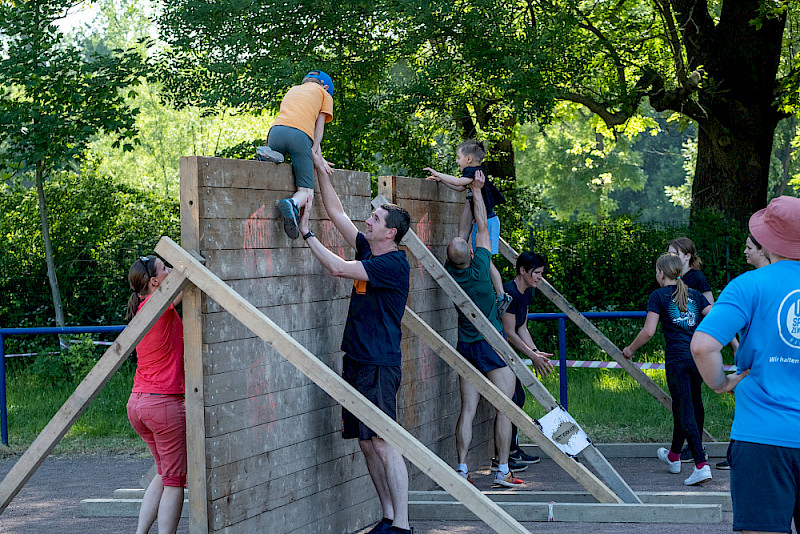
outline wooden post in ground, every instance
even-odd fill
[[[439,457],[432,453],[401,426],[390,418],[290,336],[250,303],[202,265],[191,255],[168,238],[163,237],[155,249],[159,254],[173,265],[174,269],[182,274],[254,333],[260,337],[329,395],[371,428],[383,439],[395,447],[407,458],[496,531],[502,533],[524,533],[529,532],[504,511],[459,475]]]
[[[207,534],[210,527],[209,523],[208,504],[211,501],[206,482],[206,434],[204,392],[204,382],[202,345],[203,341],[202,329],[201,293],[195,286],[191,286],[184,292],[182,309],[183,313],[184,340],[185,399],[187,431],[187,483],[190,532],[194,534]],[[187,251],[198,251],[200,247],[200,203],[198,202],[200,171],[197,158],[182,157],[180,163],[181,242]]]
[[[0,515],[7,506],[89,405],[168,307],[188,281],[177,271],[169,274],[153,295],[126,327],[83,380],[0,483]]]
[[[640,369],[632,362],[624,357],[621,350],[615,345],[557,291],[546,279],[543,278],[537,288],[548,298],[603,350],[634,378],[637,382],[657,400],[671,413],[672,409],[672,401],[670,395],[664,391]],[[506,241],[500,238],[499,252],[513,265],[515,265],[518,254]],[[702,428],[704,441],[718,441],[707,431]]]
[[[522,383],[542,406],[549,411],[559,406],[555,399],[523,362],[514,350],[463,290],[452,278],[414,232],[409,229],[402,242],[419,261],[482,335],[506,362]],[[641,502],[633,491],[600,452],[591,443],[584,452],[584,456],[597,471],[608,486],[623,502],[636,503]],[[372,202],[373,207],[378,207],[388,201],[379,194]]]

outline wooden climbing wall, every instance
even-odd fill
[[[356,440],[340,438],[341,407],[295,368],[208,297],[190,289],[183,300],[186,337],[187,405],[189,456],[190,523],[192,532],[287,532],[301,528],[311,531],[353,532],[380,518],[380,508]],[[341,372],[341,341],[352,282],[329,276],[301,240],[288,240],[274,206],[277,200],[289,196],[294,189],[291,166],[256,161],[195,157],[181,159],[181,200],[182,248],[199,252],[206,266],[329,366]],[[403,376],[398,401],[400,423],[439,456],[454,465],[455,459],[454,430],[460,406],[457,377],[425,344],[404,331],[403,348]],[[378,191],[410,211],[413,229],[440,259],[448,241],[456,232],[463,195],[417,178],[380,177]],[[456,315],[451,302],[410,253],[411,273],[410,307],[454,345],[457,337]],[[348,214],[360,229],[370,213],[371,185],[368,173],[336,171],[332,181]],[[311,228],[329,249],[350,260],[354,254],[327,218],[320,197],[315,199]],[[477,415],[470,464],[484,464],[491,455],[493,410],[483,402]],[[414,467],[410,468],[410,489],[432,489],[432,481]]]

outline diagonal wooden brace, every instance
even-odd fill
[[[398,449],[401,454],[499,533],[528,533],[526,529],[421,443],[400,425],[390,418],[255,307],[202,265],[190,254],[167,237],[162,237],[155,251],[172,264],[175,270],[181,273],[195,285],[284,357],[329,395],[371,428],[383,439]]]
[[[671,413],[672,409],[672,400],[669,394],[665,392],[649,377],[631,361],[622,356],[622,351],[561,295],[546,279],[543,278],[537,288],[548,298],[603,350],[634,378],[637,382],[657,400]],[[517,252],[501,238],[499,246],[499,251],[513,266],[516,262]],[[703,438],[707,441],[717,441],[709,432],[703,429]]]
[[[90,371],[0,483],[0,515],[55,447],[123,363],[188,282],[183,275],[177,272],[171,272],[156,291]]]
[[[420,262],[448,295],[455,304],[498,353],[539,403],[549,411],[559,406],[557,401],[536,377],[529,367],[523,363],[521,359],[505,339],[495,328],[464,291],[447,272],[441,264],[413,231],[409,229],[402,242]],[[594,446],[590,445],[583,453],[588,462],[595,468],[607,485],[622,502],[637,503],[642,502],[608,461]],[[387,202],[381,194],[371,201],[375,208]],[[561,450],[557,449],[564,458],[569,458]],[[504,415],[511,416],[504,411]]]

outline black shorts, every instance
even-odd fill
[[[506,363],[497,353],[487,341],[485,339],[470,343],[459,341],[457,345],[457,351],[469,361],[477,370],[486,375],[491,371],[499,368],[506,367]]]
[[[345,355],[343,361],[343,367],[342,376],[346,382],[352,386],[392,419],[396,421],[397,403],[396,398],[401,379],[401,366],[387,366],[367,364],[355,360]],[[346,409],[342,407],[342,438],[347,439],[357,438],[362,441],[368,440],[378,435]]]
[[[733,504],[733,531],[745,530],[790,533],[793,516],[797,525],[800,521],[800,448],[791,448],[731,440],[727,455],[731,468],[730,485]]]

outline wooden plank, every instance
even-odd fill
[[[208,489],[206,483],[205,417],[204,410],[204,382],[202,312],[203,300],[207,300],[197,288],[191,285],[185,289],[182,301],[182,318],[184,329],[184,366],[186,386],[185,399],[187,434],[186,438],[187,452],[187,474],[189,529],[192,534],[207,534],[209,529],[207,504],[209,500]],[[197,157],[187,158],[180,158],[180,199],[181,241],[188,250],[199,252],[203,235],[200,225],[201,204],[205,199],[199,198],[199,184],[202,179],[202,172]]]
[[[470,364],[448,343],[424,322],[411,310],[407,307],[401,324],[423,339],[427,344],[461,376],[476,388],[480,394],[500,412],[507,416],[518,428],[535,442],[545,454],[549,456],[573,478],[597,498],[598,502],[613,503],[623,502],[609,488],[584,466],[566,455],[543,433],[532,419],[508,397],[499,390],[493,383]]]
[[[165,236],[156,247],[157,251],[173,265],[176,271],[183,273],[196,285],[264,339],[337,401],[376,432],[382,438],[395,447],[410,461],[429,474],[432,479],[444,489],[449,492],[498,532],[527,532],[523,527],[485,497],[442,460],[432,453],[401,426],[391,419],[288,335],[275,326],[270,319],[224,284],[221,280]]]
[[[548,411],[556,408],[558,403],[511,347],[506,340],[495,328],[464,291],[452,278],[420,240],[410,229],[402,241],[424,265],[431,275],[445,291],[456,305],[504,360],[537,401]],[[605,458],[590,444],[584,452],[584,456],[608,486],[586,488],[590,491],[602,493],[608,488],[623,502],[640,502],[633,491]],[[373,205],[382,201],[380,196],[373,200]],[[595,485],[595,481],[588,479],[584,483]],[[567,472],[576,477],[578,472],[573,473]],[[565,454],[557,449],[560,454]]]
[[[174,270],[162,283],[153,295],[115,340],[28,448],[0,483],[0,514],[4,511],[11,501],[72,426],[118,369],[187,283],[186,278]]]
[[[555,502],[551,505],[547,503],[534,503],[504,502],[499,504],[511,515],[520,521],[529,522],[543,522],[550,521],[550,511],[555,522],[598,523],[658,523],[681,524],[705,524],[722,522],[722,510],[718,504],[683,504],[679,505],[661,504],[639,504],[571,503]],[[429,502],[417,501],[409,504],[409,515],[411,519],[419,521],[461,521],[474,519],[471,513],[458,503],[435,501]]]
[[[621,350],[615,345],[557,291],[546,279],[542,278],[537,288],[548,298],[603,350],[634,378],[639,384],[657,400],[671,413],[672,409],[672,401],[670,395],[662,390],[659,386],[631,361],[624,357]],[[499,249],[500,253],[512,264],[516,264],[517,253],[501,237]],[[703,429],[703,439],[713,441],[717,441],[709,432]]]
[[[405,199],[422,200],[428,202],[455,203],[463,203],[466,193],[453,190],[438,182],[425,180],[425,177],[420,178],[395,176],[395,189],[397,193],[397,198],[402,201]],[[383,194],[379,189],[378,193]]]

